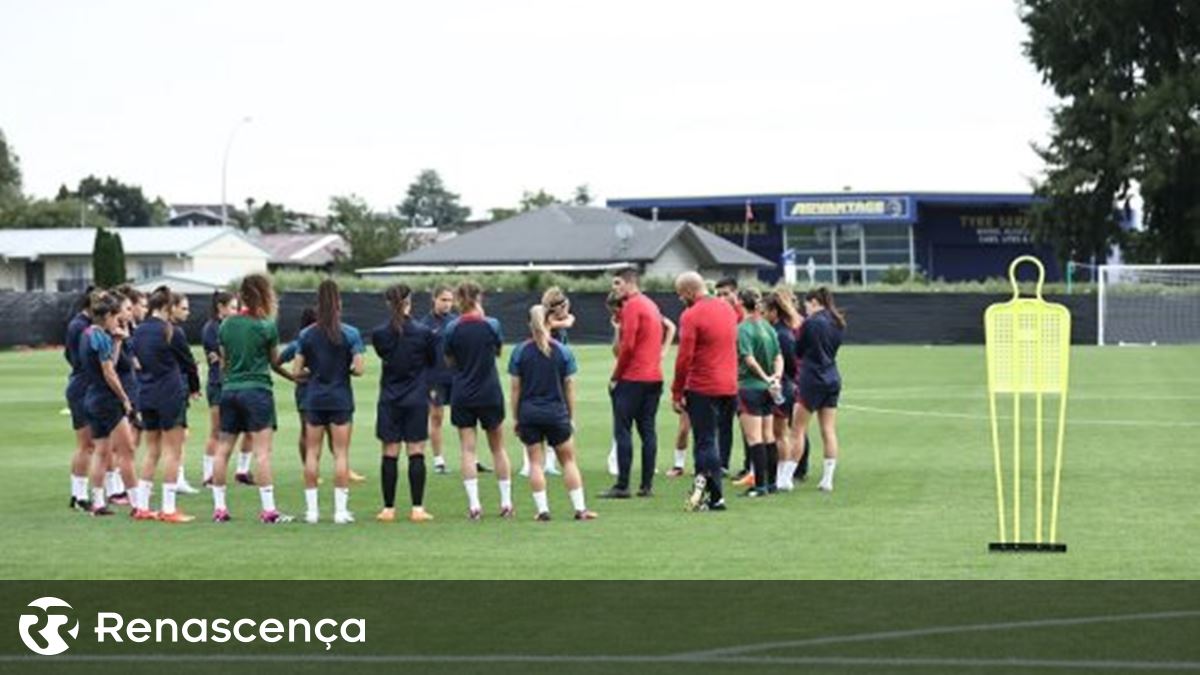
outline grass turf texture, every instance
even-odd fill
[[[7,430],[0,461],[6,509],[0,515],[7,549],[0,559],[0,578],[222,579],[227,578],[585,578],[589,579],[770,578],[1059,578],[1195,578],[1194,551],[1200,550],[1193,485],[1199,423],[1200,350],[1192,347],[1118,348],[1079,347],[1074,350],[1060,537],[1071,546],[1068,555],[987,554],[986,543],[996,538],[995,506],[982,347],[868,347],[844,348],[841,363],[845,380],[840,425],[843,454],[834,495],[819,495],[811,479],[795,493],[758,500],[731,499],[728,513],[688,515],[681,508],[688,481],[658,478],[655,499],[605,502],[593,496],[611,483],[604,469],[610,441],[609,408],[605,386],[612,359],[605,347],[579,347],[579,444],[590,507],[602,514],[594,523],[573,523],[561,479],[550,478],[554,523],[535,523],[527,485],[518,476],[513,483],[519,518],[509,523],[496,518],[496,483],[490,474],[480,479],[486,517],[482,523],[466,522],[464,493],[456,474],[458,441],[447,426],[451,475],[430,475],[425,504],[439,519],[426,525],[374,523],[378,505],[378,445],[373,436],[378,360],[370,356],[367,376],[355,383],[358,415],[350,462],[370,480],[353,489],[351,503],[359,524],[332,526],[331,460],[323,460],[322,524],[266,527],[256,523],[257,491],[230,484],[230,505],[236,521],[220,526],[205,522],[212,506],[209,495],[180,496],[181,508],[201,518],[188,526],[132,522],[124,516],[98,520],[67,511],[67,468],[72,440],[62,398],[66,368],[58,352],[0,353],[0,428]],[[276,495],[282,509],[297,515],[304,507],[290,385],[277,385]],[[189,479],[198,485],[207,414],[202,403],[190,412],[193,434],[187,453]],[[669,467],[676,419],[665,404],[660,413],[660,469]],[[507,448],[514,465],[519,467],[520,447],[510,433]],[[407,495],[402,465],[398,502],[404,514]],[[741,459],[740,439],[735,442],[735,462]]]

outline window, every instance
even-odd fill
[[[67,262],[65,265],[65,277],[72,280],[80,280],[88,278],[90,270],[90,264],[86,262]]]
[[[911,269],[915,263],[911,247],[911,226],[905,224],[885,223],[857,224],[850,223],[833,225],[797,225],[784,227],[784,248],[792,250],[800,280],[806,280],[808,261],[812,261],[815,267],[816,283],[859,284],[876,282],[887,269],[895,267]]]
[[[161,277],[163,273],[162,261],[143,261],[139,263],[139,274],[138,279],[145,280]]]

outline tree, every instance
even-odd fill
[[[502,220],[526,212],[556,204],[564,204],[576,206],[589,206],[593,201],[588,184],[581,184],[574,189],[571,197],[564,199],[560,199],[547,191],[543,188],[539,188],[536,192],[524,191],[517,208],[498,207],[489,209],[489,216],[492,221]]]
[[[262,233],[276,233],[288,231],[289,227],[287,223],[288,214],[282,205],[274,204],[269,201],[264,201],[262,205],[251,212],[250,226]]]
[[[329,221],[332,231],[339,233],[345,238],[350,248],[350,258],[341,265],[348,270],[381,265],[390,258],[410,250],[414,242],[404,219],[387,214],[374,213],[366,201],[356,195],[336,196],[331,199]]]
[[[1193,262],[1200,259],[1200,66],[1200,5],[1192,0],[1164,0],[1097,3],[1086,0],[1021,0],[1021,18],[1030,31],[1024,51],[1063,103],[1052,109],[1052,134],[1048,146],[1035,148],[1046,164],[1045,176],[1034,187],[1047,201],[1034,210],[1035,236],[1054,245],[1061,256],[1104,256],[1110,244],[1129,241],[1118,226],[1118,212],[1136,192],[1143,198],[1146,232],[1137,238],[1136,253],[1167,262]]]
[[[431,169],[421,171],[407,190],[405,199],[397,208],[400,215],[412,226],[433,227],[439,228],[464,222],[470,216],[470,209],[460,205],[458,194],[449,191],[436,171]]]
[[[117,232],[104,228],[96,228],[95,233],[92,261],[93,269],[93,282],[97,287],[106,288],[116,286],[126,281],[126,274],[123,247],[120,236]]]
[[[572,204],[578,206],[588,206],[595,200],[591,194],[589,185],[585,183],[577,186],[574,191],[571,201]]]
[[[558,198],[542,189],[538,189],[536,192],[524,191],[519,204],[519,208],[520,212],[526,212],[537,209],[556,204],[561,203]]]
[[[23,201],[22,186],[22,177],[19,158],[9,145],[2,130],[0,130],[0,213],[17,205]]]
[[[22,201],[7,209],[0,209],[0,228],[27,228],[38,229],[77,228],[82,226],[89,227],[110,227],[114,224],[92,206],[72,197],[61,200],[50,200],[42,199]]]
[[[146,199],[140,187],[123,183],[109,176],[102,181],[97,177],[90,175],[81,180],[75,193],[68,191],[65,186],[60,188],[57,198],[62,199],[74,197],[96,202],[101,213],[119,227],[147,227],[155,224],[156,206]]]

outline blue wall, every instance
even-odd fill
[[[1027,215],[1034,198],[1029,195],[1009,194],[889,193],[913,205],[915,215],[914,244],[917,265],[931,280],[964,281],[1006,276],[1009,263],[1019,255],[1035,255],[1045,264],[1048,282],[1062,279],[1061,269],[1051,249],[1032,243],[1027,227]],[[738,245],[742,245],[746,202],[750,201],[754,217],[750,224],[748,249],[770,260],[781,262],[783,247],[782,225],[776,209],[787,200],[852,200],[877,198],[883,195],[868,193],[838,193],[831,195],[788,195],[774,194],[714,197],[610,200],[607,205],[647,219],[652,218],[652,209],[657,207],[659,220],[687,220],[715,232]],[[782,275],[781,268],[760,271],[760,279],[773,283]],[[822,219],[826,222],[862,222],[867,229],[871,227],[870,219],[861,217]]]

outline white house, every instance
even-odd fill
[[[267,271],[268,252],[233,227],[171,227],[117,228],[124,249],[127,275],[140,287],[150,287],[164,283],[192,292],[215,289],[249,273]],[[68,292],[81,290],[92,282],[91,258],[95,235],[93,228],[66,229],[16,229],[0,230],[0,290]]]

